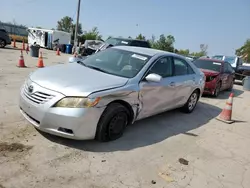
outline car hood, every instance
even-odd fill
[[[62,64],[48,67],[40,69],[34,72],[30,75],[30,79],[34,82],[43,87],[54,91],[59,92],[67,96],[87,96],[92,93],[97,91],[110,89],[120,87],[126,84],[128,80],[127,78],[120,77],[104,73],[84,66],[77,63],[71,63],[67,64]]]
[[[205,69],[200,69],[205,75],[206,76],[216,76],[220,74],[219,72],[211,70]]]

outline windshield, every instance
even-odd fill
[[[129,45],[129,42],[131,41],[127,40],[114,38],[110,38],[108,39],[104,42],[110,44],[114,46],[121,45]]]
[[[225,61],[229,62],[230,64],[234,64],[235,62],[236,57],[234,57],[226,56],[224,60]]]
[[[146,63],[151,57],[146,55],[136,53],[128,51],[113,48],[109,48],[107,49],[99,52],[90,56],[89,57],[82,61],[82,64],[90,68],[91,68],[110,74],[128,78],[131,78],[137,75],[138,73],[143,67]]]
[[[212,59],[214,59],[223,60],[223,56],[219,55],[215,56],[213,56]]]
[[[201,69],[205,69],[214,71],[219,72],[220,72],[221,68],[221,63],[217,62],[210,61],[206,60],[197,60],[193,62],[196,66],[197,67]]]

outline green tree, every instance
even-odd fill
[[[189,55],[192,55],[198,57],[207,56],[207,53],[208,45],[204,44],[200,44],[200,51],[198,52],[193,52]]]
[[[67,16],[64,17],[60,20],[57,22],[57,30],[68,32],[73,34],[71,35],[74,35],[75,29],[76,24],[73,23],[73,19],[71,17]],[[81,35],[83,33],[82,28],[82,26],[79,22],[78,29],[78,35]]]
[[[174,44],[175,40],[174,36],[170,35],[169,34],[166,38],[165,35],[161,34],[159,38],[159,40],[155,41],[156,40],[152,38],[151,41],[151,43],[152,47],[157,49],[171,52],[174,52],[175,48],[174,50]]]
[[[92,30],[84,32],[84,33],[86,40],[101,40],[102,39],[102,35],[100,35],[100,32],[99,32],[97,27],[93,27],[95,28],[92,28]]]
[[[139,40],[144,40],[145,42],[146,38],[146,37],[141,34],[140,34],[135,38]]]
[[[84,43],[86,39],[87,40],[102,40],[102,35],[100,35],[100,32],[99,32],[97,27],[92,28],[90,31],[85,31],[81,36],[79,40],[80,40],[80,42]]]
[[[243,46],[236,50],[235,53],[236,55],[241,56],[242,56],[242,57],[246,62],[250,63],[250,39],[247,39]]]
[[[70,33],[72,31],[73,23],[73,19],[71,17],[67,16],[64,17],[60,20],[57,22],[57,30],[68,32]]]
[[[184,49],[186,50],[181,49],[174,52],[177,53],[181,55],[188,56],[190,54],[189,49]]]

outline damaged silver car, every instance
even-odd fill
[[[177,108],[181,108],[183,112],[190,113],[195,109],[196,104],[203,92],[205,81],[204,74],[200,71],[192,64],[185,60],[185,58],[176,54],[166,52],[153,49],[127,46],[116,46],[94,54],[83,60],[76,63],[62,64],[37,70],[28,77],[21,89],[20,96],[20,110],[24,117],[38,129],[48,133],[68,138],[81,140],[90,139],[96,139],[100,141],[107,141],[114,140],[122,136],[126,127],[138,120],[166,111]]]

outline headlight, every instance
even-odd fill
[[[215,76],[208,76],[207,79],[207,81],[213,81],[215,78]]]
[[[92,107],[96,105],[97,105],[101,98],[100,97],[92,99],[88,98],[78,97],[67,97],[62,99],[54,105],[54,107],[58,107],[71,108],[85,108]]]

